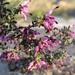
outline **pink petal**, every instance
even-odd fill
[[[47,30],[51,29],[49,27],[49,23],[46,21],[44,21],[44,26]]]
[[[43,45],[40,41],[39,46],[39,48],[43,49]]]
[[[27,20],[27,16],[29,12],[28,9],[29,2],[32,0],[27,0],[23,2],[20,6],[20,13],[21,13],[25,20]]]
[[[46,14],[46,16],[50,15],[54,12],[57,7],[58,6],[53,6],[55,7],[51,7],[53,8],[49,10]]]
[[[40,68],[41,68],[41,66],[40,62],[39,62],[35,65],[37,69]]]
[[[43,65],[47,65],[45,61],[40,61],[40,64]]]
[[[34,61],[33,61],[29,64],[28,69],[29,70],[30,70],[34,64]]]
[[[36,46],[35,48],[35,52],[38,52],[39,50],[39,46]]]

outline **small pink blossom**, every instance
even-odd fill
[[[27,0],[25,1],[21,4],[19,8],[20,8],[20,12],[26,21],[27,17],[27,16],[29,12],[28,7],[31,0]]]
[[[48,41],[49,37],[45,36],[42,38],[41,39],[41,40],[39,44],[39,46],[42,50],[43,48],[48,46]]]
[[[32,70],[32,66],[33,67],[35,61],[33,61],[29,64],[28,69],[29,70],[33,71]]]
[[[60,45],[61,43],[62,42],[55,37],[56,36],[52,36],[49,38],[50,37],[45,37],[41,38],[41,40],[39,42],[38,46],[35,47],[35,55],[39,52],[44,52],[45,50],[49,50],[50,51],[54,49]]]
[[[19,60],[20,58],[18,54],[14,52],[10,51],[5,51],[7,52],[3,52],[0,57],[3,61],[8,61],[15,60]]]
[[[55,18],[52,16],[46,16],[44,22],[43,23],[44,27],[48,32],[52,30],[54,22],[55,22]]]
[[[54,7],[46,13],[44,17],[44,20],[43,25],[45,29],[49,32],[52,30],[54,22],[56,22],[55,18],[56,17],[52,16],[51,15],[57,7]]]
[[[60,45],[61,43],[62,42],[55,37],[56,36],[51,36],[48,42],[50,46],[51,49],[53,49]]]
[[[39,44],[39,48],[42,49],[43,49],[44,45],[44,43],[40,41]]]
[[[39,50],[39,46],[36,46],[34,50],[35,50],[35,52],[36,54]]]
[[[49,38],[43,37],[45,38],[42,38],[39,42],[38,46],[35,47],[35,54],[37,54],[37,52],[42,51],[42,53],[46,46],[47,48],[48,45],[48,41],[47,43],[48,39]]]
[[[19,60],[20,59],[17,53],[13,52],[11,52],[7,54],[7,60],[10,61],[13,59],[14,60]]]
[[[29,64],[28,69],[28,70],[32,71],[34,69],[39,69],[43,67],[47,67],[48,66],[46,62],[42,60],[38,61],[33,61]]]
[[[55,48],[61,44],[61,41],[60,40],[56,40],[53,44],[53,48]]]

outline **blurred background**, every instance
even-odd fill
[[[59,5],[59,8],[52,14],[58,17],[62,17],[61,18],[66,20],[70,20],[71,19],[75,24],[75,0],[32,0],[30,4],[29,11],[32,12],[34,16],[37,15],[38,16],[42,16],[42,14],[43,14],[47,11],[49,11],[47,10],[53,7],[51,6],[58,5]],[[25,0],[5,0],[10,2],[9,8],[13,9],[11,8],[13,7],[19,7],[17,6]],[[15,17],[18,19],[20,23],[23,23],[23,19],[22,21],[20,16]]]

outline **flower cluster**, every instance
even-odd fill
[[[55,7],[54,7],[50,10],[48,10],[50,11],[46,13],[44,17],[43,25],[44,27],[47,31],[48,32],[50,32],[53,28],[54,27],[53,24],[56,23],[57,23],[54,16],[51,15],[56,8],[58,8],[58,6]]]
[[[46,36],[42,38],[41,39],[38,44],[39,45],[35,47],[35,54],[39,52],[40,50],[40,52],[44,52],[46,50],[50,51],[50,52],[59,45],[61,44],[61,41],[57,39],[56,38],[55,36],[51,36],[51,37]]]
[[[21,4],[19,8],[20,12],[26,21],[27,19],[27,15],[29,14],[28,7],[31,0],[27,0],[25,1]]]
[[[19,60],[20,59],[19,55],[17,53],[10,51],[5,51],[7,52],[3,52],[0,57],[2,61],[6,61]]]
[[[55,18],[56,17],[51,14],[60,6],[56,6],[54,7],[46,13],[44,14],[42,18],[39,18],[32,20],[32,24],[26,27],[17,27],[17,22],[12,19],[13,18],[15,17],[12,17],[11,20],[12,21],[5,21],[5,23],[0,23],[1,24],[0,29],[0,44],[2,48],[2,50],[6,50],[4,52],[0,54],[0,59],[9,62],[7,63],[11,63],[10,66],[12,63],[12,61],[16,61],[15,65],[22,70],[25,69],[29,71],[43,69],[41,68],[45,69],[52,68],[50,67],[54,64],[58,66],[63,66],[64,64],[64,60],[66,57],[65,52],[66,52],[65,50],[66,46],[70,45],[71,44],[75,41],[75,30],[74,32],[75,25],[72,29],[70,26],[68,27],[61,28],[61,29],[54,27],[54,23],[58,23]],[[24,18],[26,20],[28,16],[29,12],[28,10],[29,4],[32,1],[30,0],[25,0],[24,3],[20,4],[19,9],[19,11]],[[41,32],[37,32],[36,29],[37,26],[39,29],[39,25],[40,26],[44,27],[47,32],[46,34],[48,35],[38,38],[37,39],[37,35],[41,34]],[[8,27],[4,26],[4,24],[9,24]],[[13,71],[15,69],[11,67]],[[22,57],[23,59],[21,62]],[[16,52],[13,51],[16,50]]]

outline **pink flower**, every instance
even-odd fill
[[[14,52],[10,51],[7,51],[2,53],[0,58],[4,61],[11,61],[12,59],[15,60],[19,60],[20,58],[18,54]]]
[[[41,50],[43,50],[44,46],[44,44],[40,42],[39,42],[38,46],[36,46],[34,50],[35,50],[35,55]]]
[[[39,48],[42,49],[43,49],[44,45],[44,43],[40,41],[39,44]]]
[[[38,53],[40,49],[39,46],[36,46],[34,50],[35,52],[35,56],[37,53],[37,51]]]
[[[44,36],[39,43],[39,46],[42,50],[43,48],[48,46],[48,41],[49,37],[48,36]]]
[[[61,44],[61,41],[60,40],[56,40],[53,44],[53,48],[55,48]]]
[[[39,42],[38,46],[35,47],[35,55],[39,52],[45,52],[47,50],[51,51],[57,47],[61,44],[61,41],[57,39],[56,38],[55,36],[51,36],[49,39],[49,37],[45,37],[41,38],[41,40]]]
[[[19,60],[20,59],[17,53],[13,52],[9,52],[7,55],[7,60],[10,61],[13,59],[14,60]]]
[[[46,62],[42,60],[38,61],[33,61],[29,64],[28,69],[28,70],[32,71],[34,69],[39,69],[43,67],[46,67],[47,69],[48,66]]]
[[[35,62],[36,61],[33,61],[29,64],[28,69],[29,70],[33,71],[32,70],[32,68]]]
[[[41,60],[40,63],[41,66],[45,66],[43,65],[47,66],[47,63],[45,61]]]
[[[58,47],[61,43],[62,42],[55,37],[56,36],[51,36],[48,41],[49,49],[51,51]]]
[[[45,38],[45,40],[43,37],[39,42],[38,46],[35,47],[35,54],[36,56],[37,52],[42,51],[42,53],[45,48],[46,47],[48,46],[47,40],[49,39]]]
[[[26,21],[27,17],[27,16],[29,12],[28,8],[29,4],[29,2],[32,0],[27,0],[25,1],[21,4],[19,8],[20,8],[20,12]]]
[[[49,32],[52,30],[54,22],[56,22],[55,17],[50,15],[54,12],[53,11],[58,7],[54,7],[50,10],[48,10],[50,11],[46,13],[44,17],[44,20],[43,25],[45,29]]]
[[[50,16],[46,16],[44,21],[43,24],[45,29],[49,32],[52,30],[54,22],[55,22],[55,18],[52,16],[48,17]]]

